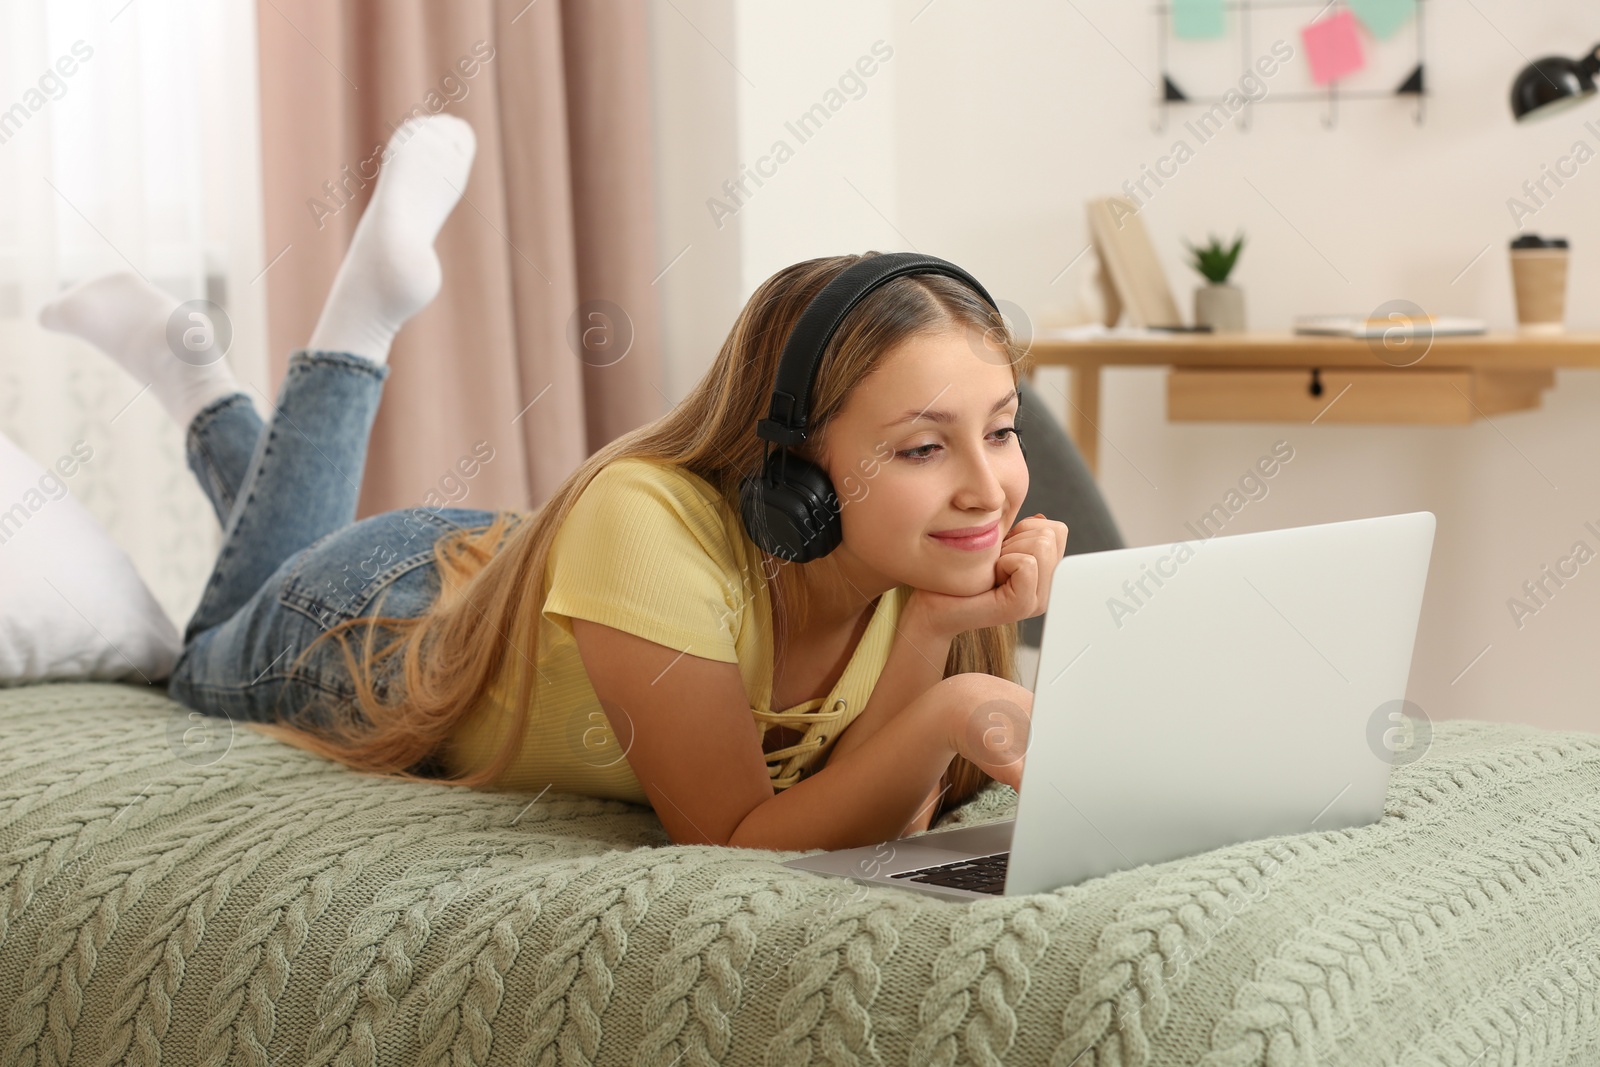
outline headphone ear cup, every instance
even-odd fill
[[[824,557],[836,548],[842,541],[841,505],[828,474],[818,465],[791,454],[788,461],[788,475],[787,484],[800,508],[807,514],[807,526],[804,532],[807,550],[805,561]]]
[[[758,474],[745,476],[741,482],[740,491],[741,514],[746,533],[763,552],[782,558],[778,534],[769,518],[768,488],[764,471]]]
[[[769,455],[759,478],[747,478],[741,485],[741,512],[748,535],[762,550],[781,559],[803,563],[825,556],[842,542],[840,506],[828,475],[820,467],[780,448]]]

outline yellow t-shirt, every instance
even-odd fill
[[[787,788],[821,766],[838,735],[865,706],[888,657],[909,586],[901,585],[883,595],[839,682],[827,696],[777,711],[770,709],[773,661],[770,602],[761,576],[762,555],[746,533],[737,511],[704,479],[679,465],[626,457],[608,464],[581,494],[555,537],[546,567],[547,594],[541,614],[534,704],[519,753],[494,783],[497,788],[554,791],[648,803],[593,689],[572,636],[571,618],[588,619],[702,658],[737,664],[761,735],[777,723],[804,732],[798,743],[763,754],[775,789]],[[509,730],[504,707],[516,683],[517,655],[511,652],[487,699],[458,723],[442,756],[453,774],[487,765]]]

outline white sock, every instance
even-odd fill
[[[180,302],[132,272],[121,272],[83,282],[43,307],[38,318],[44,328],[77,336],[101,349],[140,382],[147,384],[180,427],[185,429],[200,410],[215,399],[245,389],[222,357],[208,364],[196,366],[175,356],[167,338],[168,320]]]
[[[352,353],[383,364],[399,327],[436,297],[442,283],[441,267],[432,243],[461,195],[475,154],[475,138],[469,123],[442,113],[409,120],[395,131],[373,195],[359,222],[307,348]]]

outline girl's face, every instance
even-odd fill
[[[1014,431],[1018,399],[1004,350],[974,327],[914,336],[890,352],[878,368],[852,392],[828,428],[824,463],[841,503],[842,540],[837,563],[864,590],[869,583],[880,591],[899,585],[966,597],[992,589],[1001,545],[1015,521],[1029,487],[1029,474]],[[958,542],[938,534],[990,526],[986,535]]]

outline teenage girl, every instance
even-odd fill
[[[131,274],[89,281],[43,310],[43,323],[98,344],[150,388],[184,429],[187,459],[223,525],[223,542],[167,686],[174,700],[204,713],[229,717],[365,772],[488,788],[585,793],[651,804],[673,842],[794,850],[870,845],[922,829],[993,779],[1019,785],[1033,694],[1013,681],[1017,622],[1043,613],[1068,529],[1040,515],[1018,518],[1030,481],[1015,428],[1021,353],[996,312],[966,284],[939,274],[905,275],[877,288],[845,317],[826,348],[814,382],[810,437],[791,451],[826,470],[841,501],[842,541],[819,560],[793,564],[757,549],[740,517],[740,484],[772,447],[754,432],[767,411],[783,345],[808,302],[858,255],[812,259],[778,271],[752,294],[705,376],[671,413],[600,448],[534,513],[420,506],[353,521],[360,477],[394,332],[438,293],[441,272],[432,242],[465,185],[475,146],[469,126],[445,115],[402,125],[307,347],[295,351],[267,425],[222,360],[201,367],[173,357],[164,336],[176,302]]]

